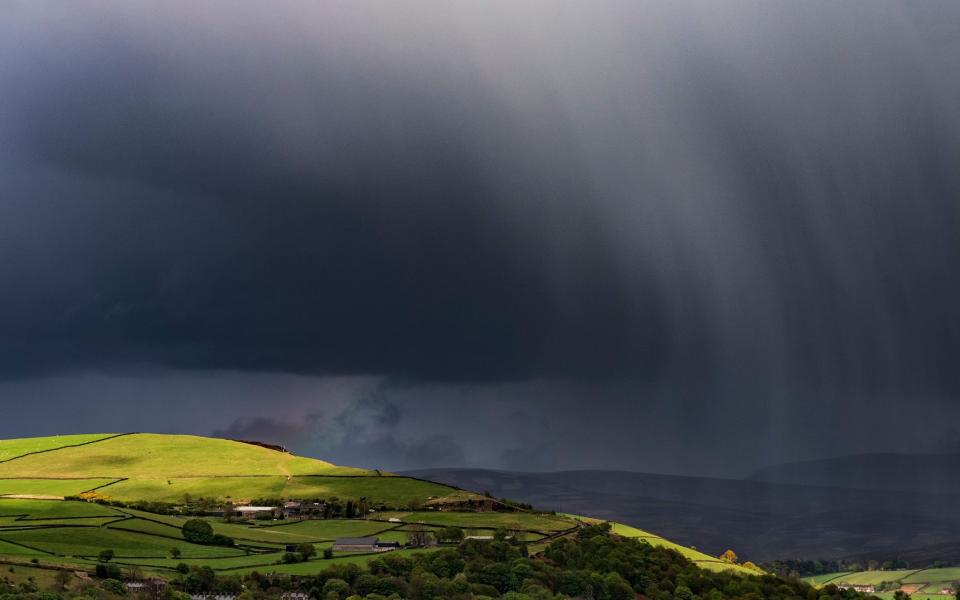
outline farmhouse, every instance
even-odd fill
[[[235,508],[235,510],[239,516],[248,518],[263,514],[268,514],[273,517],[277,507],[259,506],[239,506]]]
[[[851,589],[857,592],[866,593],[875,593],[875,585],[842,585],[837,587],[841,589]]]
[[[360,538],[337,538],[333,546],[333,551],[356,552],[384,552],[400,548],[399,542],[380,542],[378,538],[374,537],[362,537]]]

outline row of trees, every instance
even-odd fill
[[[238,593],[240,599],[273,598],[286,592],[301,591],[321,600],[432,600],[438,598],[457,600],[484,600],[497,597],[506,600],[553,600],[575,597],[597,600],[632,600],[641,593],[651,600],[723,600],[727,599],[778,600],[864,600],[865,595],[831,586],[818,590],[798,580],[769,575],[744,576],[731,572],[715,573],[699,569],[676,551],[652,546],[644,542],[611,535],[607,526],[583,527],[574,538],[564,538],[551,543],[541,555],[530,557],[524,544],[500,534],[493,542],[467,540],[454,547],[413,555],[390,553],[371,559],[366,569],[352,564],[334,563],[317,575],[295,578],[255,573],[247,577],[219,577],[196,568],[174,581],[174,588],[191,593]]]

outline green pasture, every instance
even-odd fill
[[[226,523],[220,518],[204,518],[213,528],[216,533],[232,537],[241,542],[253,542],[273,544],[299,543],[305,541],[314,541],[313,538],[296,536],[291,534],[274,533],[268,529],[236,523]],[[138,518],[131,522],[124,522],[115,524],[120,528],[133,528],[157,535],[179,537],[182,526],[186,521],[194,517],[184,517],[154,514],[130,509],[123,509],[124,513]]]
[[[99,490],[100,493],[112,499],[124,501],[133,501],[143,499],[173,503],[181,502],[186,494],[197,497],[201,496],[237,500],[248,500],[261,497],[282,497],[287,478],[280,476],[266,477],[173,478],[165,479],[128,479]]]
[[[361,537],[373,535],[397,527],[398,524],[378,521],[360,520],[307,520],[264,528],[270,531],[289,533],[310,537],[314,539],[334,539],[340,537]]]
[[[327,497],[336,496],[342,499],[358,499],[364,496],[372,506],[382,503],[395,506],[408,504],[410,501],[423,502],[430,496],[445,496],[457,491],[449,486],[398,476],[393,476],[385,481],[383,477],[295,477],[288,481],[284,493],[285,497],[300,498]]]
[[[40,528],[0,532],[0,540],[28,546],[53,554],[64,556],[96,556],[101,550],[112,549],[117,557],[168,557],[170,548],[175,545],[179,547],[184,557],[207,558],[221,556],[235,556],[245,554],[241,549],[198,545],[159,537],[152,535],[106,528],[68,527]]]
[[[220,518],[206,518],[216,532],[240,540],[247,540],[277,544],[284,544],[330,540],[340,537],[360,537],[374,534],[389,529],[394,528],[398,525],[376,521],[336,519],[329,520],[271,521],[261,524],[255,521],[253,525],[238,523],[226,523]],[[183,517],[168,515],[160,515],[129,509],[123,509],[124,513],[137,517],[141,520],[160,522],[154,524],[159,528],[152,530],[162,534],[164,530],[177,531],[189,517]],[[121,527],[127,527],[126,523],[117,525]]]
[[[6,461],[30,453],[43,451],[90,442],[106,438],[116,434],[81,434],[77,435],[69,435],[0,440],[0,461]]]
[[[954,587],[960,580],[960,567],[948,567],[913,570],[876,571],[866,571],[847,573],[837,573],[820,575],[813,577],[804,578],[804,580],[815,585],[833,584],[838,585],[878,585],[885,582],[896,582],[902,584],[925,584],[920,593],[912,594],[913,598],[918,600],[925,594],[921,592],[936,592],[945,587]]]
[[[217,558],[180,558],[176,559],[168,558],[119,558],[112,561],[122,566],[135,566],[147,569],[173,569],[182,563],[193,566],[208,566],[215,570],[228,570],[244,568],[271,567],[281,564],[281,560],[284,552],[278,550],[276,552]],[[318,552],[328,545],[317,544]]]
[[[901,581],[918,570],[914,569],[911,570],[871,571],[865,571],[850,573],[829,581],[829,583],[839,585],[843,584],[850,585],[878,585],[884,582],[892,582]]]
[[[422,502],[431,496],[441,496],[454,490],[450,487],[399,477],[353,477],[301,476],[295,477],[273,476],[269,477],[238,477],[139,479],[128,479],[103,488],[98,492],[111,498],[124,501],[131,501],[145,498],[158,501],[179,502],[186,495],[212,497],[237,500],[248,500],[267,497],[308,499],[337,497],[344,501],[364,497],[372,504],[405,505],[412,501]]]
[[[296,456],[249,444],[227,440],[184,435],[132,434],[106,439],[83,446],[62,448],[41,454],[35,454],[0,464],[0,477],[122,477],[152,479],[236,475],[267,475],[280,476],[336,473],[375,474],[370,471],[361,469],[345,469],[320,460]]]
[[[262,573],[278,573],[294,575],[309,575],[318,573],[331,565],[338,564],[356,564],[362,567],[379,555],[375,554],[354,555],[344,554],[330,559],[315,558],[304,563],[270,565],[265,567],[247,567],[231,570],[231,573],[245,574],[255,571]],[[390,552],[391,554],[409,556],[420,553],[429,552],[431,550],[418,550],[405,549]]]
[[[117,480],[112,479],[0,479],[0,496],[9,495],[29,495],[74,496]]]
[[[43,555],[44,553],[38,550],[16,545],[12,543],[0,540],[0,555],[27,556],[34,556]]]
[[[119,517],[124,516],[113,508],[92,503],[77,501],[41,500],[25,499],[12,499],[0,498],[0,516],[14,516],[25,515],[25,520],[57,519],[83,517],[93,517],[108,516]]]
[[[816,586],[825,584],[846,575],[850,574],[852,572],[841,572],[837,573],[831,573],[802,578],[803,580]]]
[[[36,520],[24,519],[20,517],[0,517],[0,530],[64,526],[77,526],[98,527],[103,526],[123,518],[122,514],[112,516],[92,517]]]
[[[442,526],[452,526],[476,528],[516,528],[521,530],[554,532],[566,530],[577,526],[573,520],[559,516],[530,513],[468,512],[434,511],[422,511],[418,512],[380,512],[373,514],[371,518],[387,521],[391,518],[397,518],[406,523],[417,523],[421,522],[428,525]]]
[[[903,579],[903,583],[926,583],[929,585],[939,585],[952,587],[956,582],[960,582],[960,567],[946,567],[948,568],[925,569],[915,572]]]

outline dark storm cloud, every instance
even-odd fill
[[[138,359],[180,366],[279,369],[307,372],[369,372],[432,378],[512,377],[541,373],[622,371],[638,357],[655,361],[659,310],[654,294],[633,294],[619,280],[614,253],[590,207],[590,195],[570,158],[551,152],[552,166],[511,192],[495,181],[502,167],[475,140],[492,135],[494,146],[513,144],[509,111],[471,76],[447,78],[465,57],[442,60],[437,72],[387,56],[337,51],[324,25],[314,41],[281,42],[267,24],[262,40],[225,36],[196,25],[177,33],[185,47],[141,39],[141,16],[115,6],[95,21],[76,13],[77,23],[50,22],[9,11],[4,107],[10,228],[28,225],[37,232],[10,231],[5,246],[20,259],[4,271],[14,290],[3,309],[7,372]],[[558,199],[567,207],[554,213],[509,214],[511,203],[552,203]],[[561,238],[569,245],[559,270],[548,246]],[[565,146],[564,135],[545,132],[547,146]],[[243,47],[258,42],[255,56]]]
[[[897,421],[906,402],[957,417],[960,265],[960,137],[954,108],[960,96],[960,10],[955,3],[609,2],[584,4],[526,3],[314,4],[211,3],[189,10],[127,2],[6,4],[0,20],[0,372],[6,379],[142,363],[193,369],[373,375],[419,384],[480,382],[491,395],[502,381],[566,380],[569,387],[531,395],[520,414],[542,415],[556,396],[609,408],[689,435],[657,442],[674,454],[660,464],[685,467],[720,441],[711,428],[761,432],[760,446],[737,446],[734,461],[764,451],[815,452],[870,443],[873,428]],[[378,422],[385,413],[363,410],[378,455],[464,458],[437,423],[432,434]],[[536,423],[551,435],[499,440],[491,460],[518,466],[553,464],[576,435],[577,411],[570,409],[555,424]],[[296,423],[254,412],[228,416],[211,430],[302,439]],[[863,428],[805,441],[795,423],[834,409]],[[574,447],[568,460],[602,460]],[[487,411],[483,393],[475,393],[474,411]],[[623,457],[643,443],[616,448]]]

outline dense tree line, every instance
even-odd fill
[[[583,527],[576,536],[553,541],[541,555],[530,556],[526,546],[500,531],[493,541],[465,540],[457,546],[415,555],[388,553],[371,560],[365,569],[353,564],[334,563],[313,576],[294,577],[279,575],[219,576],[208,567],[190,568],[174,577],[164,594],[168,600],[185,598],[189,594],[229,593],[245,600],[277,598],[285,592],[302,591],[319,600],[431,600],[440,599],[463,600],[555,600],[561,598],[582,598],[596,600],[632,600],[641,593],[651,600],[860,600],[867,596],[830,585],[818,590],[796,579],[772,575],[745,576],[728,571],[718,573],[700,569],[676,551],[649,545],[645,542],[611,535],[607,526]],[[22,593],[15,597],[54,600],[75,597],[68,592]],[[103,582],[97,595],[111,598],[117,586]]]

